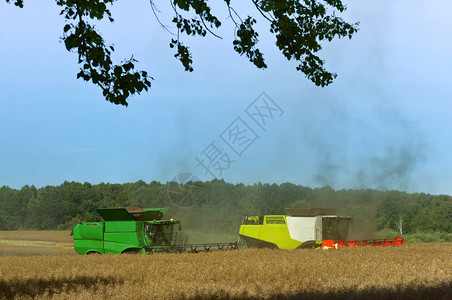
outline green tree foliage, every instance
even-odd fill
[[[377,214],[377,229],[381,230],[387,228],[397,230],[397,222],[399,221],[400,211],[400,202],[393,196],[388,195],[383,201],[379,207]]]
[[[1,217],[0,228],[3,229],[15,229],[17,228],[22,229],[24,226],[27,214],[27,205],[30,199],[36,198],[37,192],[36,187],[27,185],[19,190],[13,190],[3,186],[0,190],[0,199],[9,199],[9,201],[4,201],[0,206],[0,213]]]
[[[258,48],[259,34],[255,29],[258,18],[270,25],[270,31],[276,38],[276,45],[285,57],[298,63],[297,69],[316,85],[322,87],[330,84],[337,75],[325,69],[323,60],[317,54],[322,48],[322,42],[331,42],[334,38],[351,37],[357,32],[358,23],[348,23],[338,16],[347,9],[341,0],[307,0],[293,1],[251,0],[255,10],[243,17],[237,12],[230,0],[224,0],[224,8],[227,12],[227,20],[234,24],[235,38],[232,42],[233,48],[239,55],[243,55],[258,68],[267,68],[263,54]],[[111,56],[115,49],[105,41],[92,23],[106,19],[110,22],[115,22],[108,7],[114,4],[115,0],[56,0],[56,4],[62,8],[60,13],[66,20],[62,38],[67,50],[78,53],[78,62],[81,67],[77,77],[91,82],[100,88],[106,100],[116,104],[128,105],[128,100],[130,96],[146,91],[150,88],[152,79],[146,71],[135,71],[136,60],[132,57],[118,64],[113,63]],[[176,52],[174,56],[180,61],[186,71],[193,71],[193,63],[191,51],[182,41],[182,35],[205,37],[208,33],[221,39],[214,31],[222,25],[220,19],[213,14],[207,0],[170,0],[174,15],[172,21],[176,26],[177,32],[168,45]],[[160,22],[158,10],[154,0],[149,0],[156,19]],[[24,4],[23,0],[6,0],[7,3],[12,3],[22,8]],[[169,28],[162,23],[163,28]]]
[[[89,183],[65,182],[58,186],[48,186],[37,189],[33,186],[25,186],[19,190],[4,186],[0,188],[0,230],[35,229],[69,229],[79,222],[101,220],[95,208],[104,207],[131,206],[148,207],[170,207],[167,217],[180,218],[185,229],[212,232],[236,233],[243,216],[271,214],[285,214],[286,207],[324,207],[335,208],[339,214],[354,217],[351,233],[353,238],[371,238],[375,230],[386,232],[399,233],[399,224],[402,219],[403,234],[415,234],[421,232],[439,232],[452,233],[452,197],[445,195],[413,194],[396,191],[360,190],[335,190],[330,187],[312,189],[308,187],[287,183],[278,184],[258,183],[253,185],[235,184],[228,183],[223,180],[214,180],[209,182],[194,182],[200,191],[191,207],[179,207],[169,200],[168,195],[169,183],[149,182],[140,181],[133,183],[118,184],[102,183],[95,185]],[[439,235],[437,240],[447,239]],[[421,239],[423,235],[418,235],[415,240]]]

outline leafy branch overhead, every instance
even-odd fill
[[[275,35],[276,45],[285,57],[298,63],[296,69],[300,71],[317,86],[326,86],[333,82],[337,75],[326,70],[323,61],[317,54],[322,48],[321,42],[330,42],[336,37],[351,37],[358,31],[358,23],[351,24],[338,17],[337,13],[343,13],[346,9],[341,0],[251,0],[255,8],[254,14],[242,18],[231,4],[231,0],[223,0],[228,17],[226,19],[235,25],[235,38],[232,42],[233,48],[238,54],[243,55],[258,68],[267,68],[263,53],[258,49],[259,35],[255,28],[258,17],[270,25],[270,32]],[[55,0],[62,9],[60,14],[67,20],[62,38],[68,51],[78,52],[78,62],[81,67],[77,77],[93,83],[101,88],[104,97],[110,102],[127,106],[129,97],[150,88],[152,78],[144,71],[135,71],[136,60],[132,57],[118,64],[113,63],[111,57],[114,47],[106,44],[101,35],[89,21],[106,19],[115,22],[107,5],[112,5],[116,0]],[[175,56],[182,64],[186,71],[193,71],[193,61],[191,51],[182,41],[182,35],[197,36],[204,37],[209,34],[221,39],[215,32],[223,23],[213,14],[207,0],[169,0],[174,16],[172,20],[177,31],[170,40],[170,47],[176,51]],[[171,32],[168,26],[164,25],[159,18],[159,11],[154,0],[150,0],[150,5],[157,20],[167,31]],[[23,0],[6,0],[7,4],[12,2],[19,7],[23,7]]]

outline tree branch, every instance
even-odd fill
[[[172,33],[169,29],[169,26],[163,24],[160,20],[157,14],[157,12],[161,13],[160,12],[156,7],[156,6],[153,0],[150,0],[150,5],[154,15],[156,19],[163,29],[170,33],[170,34],[174,35],[176,34]]]

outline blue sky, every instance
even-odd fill
[[[216,162],[225,169],[220,173],[211,165],[213,174],[233,183],[288,182],[314,187],[329,185],[336,189],[361,188],[393,189],[438,194],[452,194],[452,148],[451,113],[452,22],[447,14],[452,8],[451,1],[367,1],[349,2],[344,19],[360,22],[360,30],[352,40],[344,39],[325,44],[321,54],[330,70],[338,73],[336,81],[327,88],[317,88],[295,69],[296,63],[287,61],[274,46],[274,38],[265,32],[266,26],[259,18],[262,30],[260,44],[269,68],[263,71],[257,69],[232,49],[233,29],[229,23],[216,32],[224,38],[182,38],[193,52],[194,73],[186,73],[168,46],[171,35],[158,26],[147,1],[118,1],[112,9],[115,24],[98,24],[107,42],[115,45],[117,62],[134,55],[139,61],[137,67],[148,71],[155,79],[149,92],[132,98],[128,107],[116,106],[105,101],[97,87],[77,79],[77,54],[67,52],[59,40],[64,23],[54,2],[38,3],[26,0],[24,9],[0,3],[0,90],[0,184],[18,188],[26,184],[40,186],[61,184],[64,180],[97,183],[103,182],[168,181],[180,173],[190,172],[205,180],[213,179],[197,162],[216,149],[221,151]],[[260,103],[262,91],[270,98],[267,102],[280,108],[266,123],[264,130],[246,113],[246,108]],[[248,128],[248,133],[230,147],[234,136],[221,135],[238,128]],[[170,8],[161,4],[162,20],[170,25]],[[238,3],[237,10],[245,15],[249,7]],[[225,17],[226,10],[213,6],[219,17]]]

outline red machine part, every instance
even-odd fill
[[[327,240],[323,241],[322,246],[323,249],[335,248],[346,247],[350,247],[373,246],[396,246],[405,245],[404,239],[397,237],[393,239],[383,239],[361,240],[346,240],[342,241],[336,240]]]

